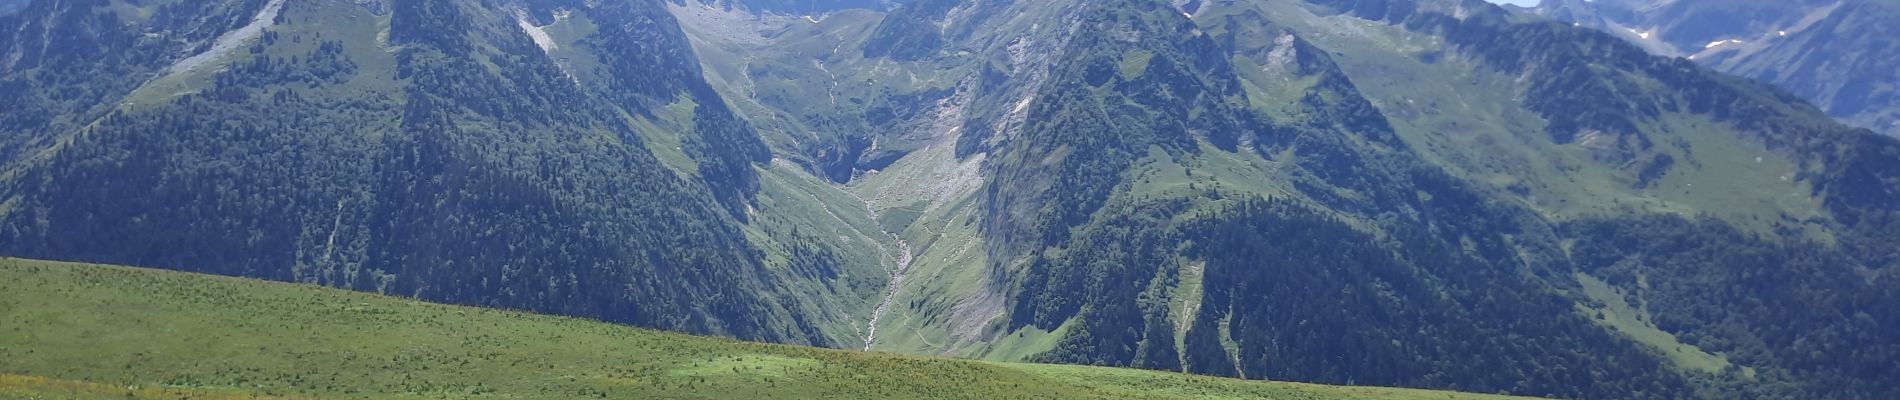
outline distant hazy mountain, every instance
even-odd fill
[[[1546,0],[1532,11],[1557,19],[1599,29],[1630,40],[1657,54],[1686,57],[1718,70],[1769,82],[1804,97],[1837,118],[1892,135],[1900,135],[1900,41],[1900,0],[1735,0],[1713,1],[1620,0]]]
[[[672,3],[682,5],[691,4],[696,6],[727,10],[741,10],[756,14],[803,15],[816,15],[840,10],[853,9],[886,10],[904,2],[901,0],[665,0]]]

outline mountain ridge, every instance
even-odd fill
[[[1527,12],[1604,31],[1640,45],[1659,55],[1687,58],[1728,73],[1757,79],[1794,92],[1845,122],[1891,135],[1898,134],[1895,116],[1894,84],[1900,77],[1892,74],[1895,48],[1880,38],[1891,36],[1890,24],[1881,23],[1900,15],[1900,3],[1879,0],[1767,2],[1726,2],[1719,4],[1635,1],[1582,2],[1563,0],[1545,2]]]

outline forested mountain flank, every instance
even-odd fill
[[[22,92],[9,100],[37,102],[8,108],[10,156],[1,244],[9,254],[147,265],[323,284],[448,301],[597,317],[615,322],[792,342],[828,343],[776,288],[760,257],[738,228],[757,183],[751,165],[769,158],[755,134],[705,85],[670,14],[648,2],[494,4],[446,0],[356,3],[281,1],[118,3],[39,2],[5,19],[8,85]],[[639,125],[675,103],[699,104],[674,139],[692,161],[673,170],[649,151]],[[586,23],[592,31],[566,38],[559,53],[524,29],[533,17]],[[50,43],[17,27],[36,24],[75,31]],[[253,14],[266,27],[241,38]],[[48,49],[97,49],[99,57]],[[183,65],[210,52],[204,65]],[[62,84],[96,88],[75,93]]]

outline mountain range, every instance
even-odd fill
[[[1532,13],[1596,29],[1627,39],[1659,55],[1687,58],[1714,69],[1776,85],[1803,98],[1843,121],[1891,135],[1900,135],[1900,83],[1900,47],[1891,39],[1900,33],[1893,21],[1900,21],[1900,2],[1885,0],[1718,1],[1607,0],[1602,1],[1549,0],[1531,9]]]
[[[1121,366],[1257,379],[1428,388],[1574,398],[1877,398],[1900,390],[1900,312],[1884,305],[1900,303],[1900,141],[1835,121],[1846,101],[1810,106],[1812,95],[1714,71],[1713,59],[1659,56],[1657,46],[1472,0],[930,0],[853,2],[650,0],[35,0],[0,20],[0,255],[152,267],[315,284],[444,302],[593,318],[616,323],[761,341],[994,360]]]

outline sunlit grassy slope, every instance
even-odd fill
[[[761,344],[673,334],[583,320],[471,307],[452,306],[318,287],[145,269],[0,258],[0,398],[748,398],[1094,398],[1445,399],[1502,397],[1431,391],[1236,380],[1140,370],[988,362]]]

